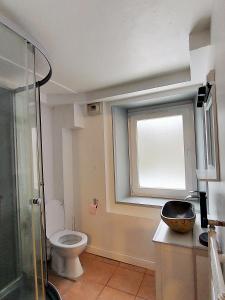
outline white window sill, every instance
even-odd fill
[[[171,199],[153,198],[135,197],[126,197],[128,198],[121,199],[116,201],[117,204],[124,204],[135,205],[151,207],[159,207],[157,208],[163,207],[165,203],[169,201],[175,200],[177,199]],[[199,202],[195,202],[197,201],[191,203],[195,206],[196,212],[200,211],[199,210]]]
[[[121,199],[117,201],[116,202],[116,203],[121,204],[129,204],[138,205],[154,207],[163,207],[166,202],[170,200],[168,199],[153,198],[135,197],[129,197],[127,198]]]

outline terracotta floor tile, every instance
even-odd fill
[[[80,256],[80,261],[83,267],[88,265],[92,263],[92,262],[96,260],[96,256],[92,254],[85,252],[83,252]]]
[[[96,260],[99,261],[107,263],[113,265],[119,266],[120,263],[118,261],[103,257],[99,256],[96,256]]]
[[[116,290],[109,287],[105,287],[103,291],[98,298],[98,300],[134,300],[135,298],[135,297],[129,294],[125,293],[121,291]]]
[[[119,267],[113,275],[109,282],[108,281],[108,286],[131,294],[136,295],[140,286],[142,280],[144,275],[143,273],[138,272]]]
[[[120,267],[135,271],[142,273],[145,273],[146,271],[146,269],[142,267],[136,266],[129,264],[121,262],[120,263]]]
[[[96,258],[96,255],[93,254],[85,251],[84,252],[83,251],[79,257],[82,258],[84,257],[94,259]]]
[[[73,285],[74,282],[70,280],[65,279],[56,275],[52,273],[50,273],[49,276],[49,281],[54,284],[59,291],[61,295],[65,294],[65,292],[69,290]]]
[[[97,299],[98,295],[100,294],[104,287],[104,285],[99,284],[92,281],[84,280],[80,281],[78,281],[74,283],[72,287],[64,294],[63,299],[64,300],[93,300]]]
[[[94,262],[87,264],[89,265],[84,266],[84,274],[81,278],[81,280],[85,279],[93,281],[100,284],[106,285],[106,284],[109,280],[113,274],[116,268],[116,266],[106,263],[99,261],[92,261]]]
[[[147,300],[155,300],[156,296],[155,295],[155,277],[150,275],[145,274],[139,290],[138,293],[137,297],[138,296]]]
[[[150,275],[155,276],[155,271],[154,270],[146,269],[146,274]]]

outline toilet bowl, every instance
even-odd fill
[[[61,202],[57,200],[50,200],[46,205],[46,234],[51,246],[51,267],[58,275],[74,280],[81,276],[83,273],[83,269],[79,260],[79,256],[84,250],[87,244],[88,239],[86,234],[80,232],[69,230],[64,228],[64,210],[63,206]]]

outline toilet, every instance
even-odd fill
[[[46,233],[48,241],[51,247],[51,268],[60,276],[70,279],[75,280],[83,274],[83,269],[79,260],[79,256],[84,250],[87,245],[87,241],[88,239],[86,234],[80,232],[69,230],[64,227],[65,222],[64,215],[64,209],[63,205],[60,201],[56,200],[50,200],[46,205]]]

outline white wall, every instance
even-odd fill
[[[218,112],[219,140],[220,155],[221,177],[221,182],[209,183],[209,190],[210,212],[220,219],[225,221],[225,4],[224,0],[218,0],[214,2],[214,9],[212,19],[212,42],[215,46],[215,55],[216,83],[217,105]],[[221,228],[221,239],[224,251],[225,251],[225,230]]]
[[[63,192],[64,188],[63,183],[63,167],[62,154],[63,156],[62,147],[62,127],[61,125],[63,117],[63,112],[61,111],[61,107],[54,107],[53,110],[52,118],[53,130],[53,156],[54,164],[53,168],[54,182],[55,199],[59,200],[59,201],[63,202],[63,198],[64,196]]]
[[[45,197],[47,203],[50,200],[55,199],[54,189],[53,164],[53,140],[52,119],[52,108],[43,103],[42,104],[41,108],[42,114],[41,118],[42,120],[42,136],[43,158],[43,170],[44,174],[45,192]]]
[[[64,201],[64,189],[63,166],[63,129],[72,129],[74,125],[74,120],[73,105],[59,105],[52,108],[52,121],[53,143],[53,157],[54,163],[53,167],[54,183],[55,199],[56,199],[62,202]],[[73,164],[73,162],[70,163]]]
[[[63,172],[63,185],[64,189],[63,194],[64,195],[63,200],[64,204],[65,220],[65,228],[67,229],[74,230],[74,222],[75,224],[74,215],[75,206],[74,203],[74,186],[73,165],[73,138],[72,136],[73,134],[71,129],[67,129],[63,128],[62,131],[62,150]]]
[[[106,155],[105,142],[104,120],[103,115],[99,115],[85,118],[85,128],[76,132],[74,136],[74,142],[77,146],[79,180],[80,230],[88,234],[89,238],[89,245],[88,250],[91,252],[127,262],[149,267],[154,268],[155,255],[152,240],[153,235],[158,225],[160,218],[160,210],[157,208],[153,208],[119,204],[115,204],[115,200],[113,191],[107,196],[107,183],[108,171],[105,162]],[[92,202],[93,198],[99,199],[99,207],[96,215],[89,214],[89,206]],[[113,201],[113,210],[109,210],[107,201]]]

